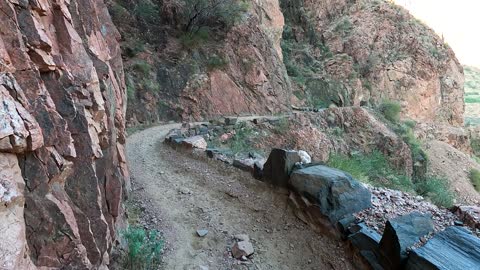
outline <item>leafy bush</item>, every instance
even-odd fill
[[[161,259],[161,254],[164,244],[158,231],[154,230],[147,231],[140,227],[129,227],[122,235],[127,245],[127,255],[125,258],[124,265],[125,269],[138,270],[144,270],[157,269]]]
[[[400,118],[401,106],[398,102],[386,100],[387,101],[382,102],[379,107],[379,111],[382,113],[385,118],[393,123],[397,123],[398,122]]]
[[[424,181],[420,181],[415,184],[415,189],[418,194],[428,198],[435,204],[439,206],[448,207],[452,207],[454,199],[454,194],[450,191],[448,183],[445,179],[434,177],[428,177]]]
[[[470,179],[472,184],[479,193],[480,191],[480,171],[476,169],[471,169],[469,176]]]

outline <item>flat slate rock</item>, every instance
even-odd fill
[[[371,194],[369,190],[357,181],[350,175],[342,171],[321,165],[316,165],[293,171],[291,175],[289,183],[298,193],[315,202],[319,207],[321,213],[329,218],[331,222],[336,222],[345,217],[365,209],[371,207]]]
[[[421,237],[426,235],[434,231],[432,218],[430,214],[424,214],[417,212],[412,212],[412,213],[395,218],[387,221],[383,235],[380,242],[381,262],[385,269],[402,269],[406,262],[407,256],[407,249],[409,248],[419,241]]]
[[[365,223],[361,223],[353,226],[348,229],[353,232],[348,238],[354,247],[356,247],[360,254],[368,263],[372,269],[377,270],[382,270],[384,269],[381,265],[378,259],[379,257],[379,243],[382,236],[372,229],[367,227]]]
[[[409,257],[406,268],[408,270],[480,270],[480,238],[474,236],[471,232],[464,228],[456,226],[448,228],[444,231],[437,234],[422,247],[412,251]]]

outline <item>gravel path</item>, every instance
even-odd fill
[[[283,190],[276,190],[262,182],[255,180],[248,174],[218,162],[175,151],[162,143],[163,138],[170,129],[179,125],[173,124],[150,128],[132,135],[127,140],[127,152],[132,179],[133,191],[130,200],[145,209],[142,213],[142,221],[163,232],[166,242],[165,252],[161,269],[173,270],[188,269],[270,269],[274,270],[291,269],[336,269],[340,270],[355,269],[350,262],[345,243],[317,235],[306,225],[297,219],[287,204],[287,192]],[[245,263],[231,258],[229,250],[233,243],[233,234],[249,234],[256,253]],[[196,229],[206,229],[210,232],[203,238],[196,236]]]

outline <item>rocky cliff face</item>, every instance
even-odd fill
[[[463,100],[463,69],[448,45],[429,28],[409,14],[406,10],[387,1],[371,0],[336,0],[330,1],[282,0],[282,8],[287,22],[282,45],[288,72],[293,77],[297,87],[296,94],[302,102],[317,106],[328,106],[333,103],[338,106],[367,105],[375,106],[384,100],[395,100],[401,103],[404,117],[424,122],[437,121],[461,126],[464,109]]]
[[[57,0],[53,1],[39,0],[0,0],[0,120],[0,230],[2,237],[0,244],[0,269],[33,269],[38,268],[93,269],[109,263],[108,253],[116,236],[116,228],[122,221],[121,201],[128,179],[124,153],[125,135],[124,131],[125,97],[122,62],[119,47],[116,40],[119,36],[102,1],[86,0]]]
[[[177,119],[196,120],[225,115],[260,114],[273,114],[290,110],[291,86],[283,64],[280,44],[284,23],[278,0],[244,1],[249,4],[247,10],[241,13],[241,21],[228,30],[214,26],[206,26],[197,34],[188,33],[179,26],[182,17],[180,1],[119,1],[111,2],[110,8],[112,16],[122,35],[127,77],[127,87],[129,91],[129,103],[127,111],[127,122],[133,125],[141,123],[147,124],[155,121]],[[149,15],[139,11],[145,6],[152,10],[153,17],[162,19],[150,20]]]

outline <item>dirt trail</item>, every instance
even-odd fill
[[[127,152],[133,185],[132,200],[144,207],[147,211],[142,217],[163,233],[166,241],[166,248],[161,269],[173,270],[208,269],[271,269],[275,270],[290,269],[355,269],[350,262],[343,242],[335,241],[312,232],[309,227],[297,219],[287,204],[287,193],[283,190],[276,190],[262,182],[254,179],[248,174],[218,162],[178,152],[163,144],[163,139],[167,131],[179,125],[171,124],[148,129],[129,136],[127,143]],[[232,235],[244,233],[249,235],[255,248],[254,258],[242,263],[230,257],[228,250],[233,243]],[[203,239],[196,235],[196,229],[208,229],[209,233]]]

